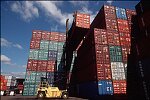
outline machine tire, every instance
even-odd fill
[[[64,99],[68,99],[69,95],[68,96],[68,92],[63,92],[62,95],[63,100]]]
[[[46,97],[46,94],[43,92],[38,92],[37,97],[37,98],[41,98],[41,99]]]

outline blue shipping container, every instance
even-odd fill
[[[57,52],[58,51],[50,50],[49,49],[48,60],[56,60],[57,56]]]
[[[48,72],[47,75],[48,83],[51,85],[55,84],[54,83],[54,72]]]
[[[126,10],[122,8],[116,7],[116,14],[117,18],[121,19],[125,19],[126,20],[127,19]]]
[[[104,80],[102,81],[98,81],[98,82],[99,95],[112,95],[113,93],[113,88],[112,81],[110,80]]]

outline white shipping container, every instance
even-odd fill
[[[111,65],[112,77],[113,80],[125,80],[126,78],[125,77],[125,73],[124,66],[122,62],[111,62]]]
[[[15,86],[16,77],[8,75],[6,76],[5,77],[7,81],[7,86]]]

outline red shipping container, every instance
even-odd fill
[[[40,47],[40,40],[37,40],[31,39],[30,45],[30,49],[39,49]]]
[[[116,31],[107,30],[108,42],[109,45],[118,45],[119,47],[120,43],[119,38],[119,33]]]
[[[46,31],[42,31],[42,35],[41,39],[44,40],[50,40],[50,37],[51,33]]]
[[[61,42],[65,42],[66,38],[66,35],[63,33],[62,32],[59,36],[59,37],[58,41]]]
[[[42,32],[38,30],[33,30],[32,33],[32,38],[36,40],[40,40],[42,36]]]
[[[110,6],[104,5],[105,17],[105,18],[110,19],[116,19],[115,8],[114,6]]]
[[[1,85],[1,90],[3,91],[7,90],[7,86],[5,85]]]
[[[36,71],[38,66],[38,60],[28,60],[27,67],[27,71]]]
[[[126,94],[126,81],[124,80],[120,80],[116,81],[118,80],[113,80],[114,94]]]
[[[134,10],[126,9],[126,12],[128,20],[131,21],[132,16],[135,15],[136,15],[136,11]]]
[[[124,46],[122,46],[122,53],[123,61],[126,62],[127,62],[127,55],[130,54],[130,47]]]
[[[115,19],[105,19],[106,23],[106,29],[109,30],[118,31],[117,24],[117,20]]]
[[[107,80],[113,79],[111,77],[111,73],[110,64],[97,64],[97,79],[100,80],[104,80],[102,79]]]
[[[43,60],[38,60],[38,66],[37,71],[46,71],[47,69],[47,61]]]
[[[117,24],[116,15],[115,11],[115,7],[113,6],[108,6],[104,5],[104,12],[105,18],[103,20],[105,19],[106,27],[106,29],[111,30],[118,31]]]
[[[107,45],[103,45],[95,44],[96,52],[96,63],[99,64],[105,63],[106,64],[110,64],[110,60],[109,57],[110,59],[109,54],[109,50]]]
[[[89,14],[85,14],[77,12],[76,12],[74,16],[75,20],[75,26],[85,28],[90,28],[90,15]]]
[[[61,35],[57,32],[51,32],[50,40],[53,41],[58,41],[59,39],[59,35]]]
[[[100,44],[107,44],[107,31],[103,29],[100,29],[94,28],[94,33],[95,43]]]
[[[127,20],[117,19],[118,27],[119,32],[128,32],[129,34],[129,28],[128,21]]]
[[[54,72],[55,61],[53,60],[48,60],[47,68],[47,72]]]
[[[131,45],[131,41],[130,34],[125,32],[119,32],[120,38],[120,45],[123,46],[130,46]]]

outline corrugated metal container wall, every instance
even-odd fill
[[[118,27],[119,32],[125,32],[129,33],[129,28],[128,21],[127,20],[117,19]]]
[[[118,46],[116,45],[120,46],[119,35],[120,34],[116,31],[107,30],[108,42],[109,45],[115,45]]]
[[[40,47],[40,40],[31,39],[30,45],[30,49],[39,49]]]
[[[55,61],[53,60],[48,60],[47,71],[48,72],[54,72]]]
[[[39,51],[35,49],[30,49],[29,58],[29,59],[38,60],[38,53]]]
[[[122,46],[122,54],[123,62],[127,62],[127,58],[128,60],[127,56],[128,58],[128,54],[130,54],[130,47],[128,46]]]
[[[126,20],[127,19],[126,10],[122,8],[116,7],[116,14],[117,18],[121,19],[125,19]]]
[[[126,94],[126,81],[124,80],[120,81],[122,80],[116,81],[118,80],[113,80],[114,94]]]
[[[39,52],[38,59],[41,60],[48,60],[48,50],[39,50]]]
[[[95,43],[98,44],[107,44],[108,43],[107,40],[107,34],[106,30],[102,29],[100,29],[94,28],[94,33]]]
[[[122,60],[122,54],[121,47],[119,46],[109,46],[110,57],[110,61],[113,62],[121,62]]]
[[[42,34],[41,35],[42,32],[37,30],[33,30],[32,33],[32,39],[41,40]]]
[[[102,64],[100,63],[110,64],[110,59],[109,61],[110,58],[109,53],[109,49],[107,45],[103,45],[95,44],[96,52],[95,50],[96,54],[96,58],[97,64],[99,63]]]
[[[1,75],[0,76],[0,90],[3,91],[7,90],[7,79],[5,79],[5,76]]]
[[[7,88],[9,88],[12,86],[15,86],[16,77],[7,75],[6,74],[5,78],[7,81],[7,86],[6,84]]]
[[[27,71],[36,71],[38,66],[38,60],[31,60],[29,59],[27,63]]]
[[[111,65],[112,77],[113,80],[125,80],[126,79],[125,76],[124,66],[122,62],[111,62]]]
[[[106,23],[106,29],[109,30],[117,31],[118,30],[117,27],[117,20],[115,19],[105,19]]]
[[[98,80],[111,80],[112,78],[112,76],[110,64],[97,64],[97,76]]]
[[[44,40],[50,40],[51,33],[50,32],[42,31],[42,34],[41,39]]]
[[[111,30],[117,31],[118,29],[117,28],[117,24],[115,11],[115,7],[113,6],[108,6],[104,5],[104,9],[105,19],[104,19],[106,23],[106,29]]]
[[[45,71],[43,72],[47,71],[47,61],[42,60],[44,61],[40,60],[38,60],[38,64],[37,71],[40,71],[42,72]]]
[[[111,80],[106,80],[104,81],[98,81],[99,96],[100,95],[113,95],[113,85]]]
[[[41,40],[40,44],[40,48],[42,51],[42,49],[46,50],[50,49],[48,48],[49,44],[49,41],[43,40]]]
[[[47,51],[49,52],[48,55],[48,60],[56,60],[57,58],[57,51],[51,50]]]
[[[81,14],[83,13],[76,12],[75,15],[76,16],[75,20],[75,24],[77,27],[90,28],[90,15],[86,14]]]
[[[120,42],[121,46],[130,46],[131,44],[131,42],[130,33],[124,32],[119,32],[120,38]]]
[[[53,50],[57,51],[57,44],[59,44],[55,41],[50,41],[49,44],[49,50]]]
[[[57,41],[58,43],[59,37],[59,33],[57,32],[51,32],[50,40],[53,41]]]
[[[136,15],[136,11],[134,10],[126,9],[126,13],[127,15],[128,21],[131,21],[132,15]]]

